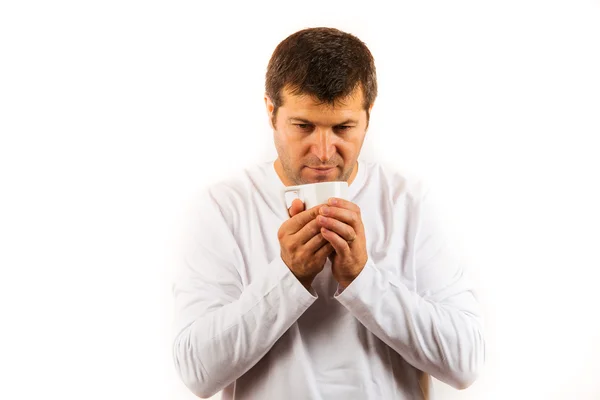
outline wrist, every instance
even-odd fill
[[[312,284],[313,278],[307,279],[302,279],[298,278],[299,282],[305,287],[307,291],[310,291]]]
[[[352,283],[352,280],[342,280],[338,281],[338,285],[342,288],[340,289],[344,289]]]
[[[357,278],[360,273],[360,272],[349,275],[347,274],[343,276],[337,277],[336,278],[337,281],[340,287],[344,289],[348,286]]]

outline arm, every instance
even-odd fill
[[[365,327],[398,353],[413,366],[456,388],[466,388],[473,382],[484,361],[484,341],[482,329],[482,320],[477,299],[461,264],[453,254],[453,249],[440,230],[439,223],[431,209],[427,195],[414,211],[415,223],[408,231],[415,240],[407,239],[408,251],[406,259],[412,263],[416,276],[417,291],[410,290],[397,275],[382,266],[378,266],[369,259],[359,275],[340,294],[341,286],[335,298],[351,312]]]
[[[195,224],[198,230],[173,285],[176,315],[175,320],[176,336],[173,345],[174,362],[179,376],[188,388],[198,397],[209,397],[237,379],[258,362],[274,344],[316,299],[302,285],[280,258],[276,257],[269,265],[252,267],[266,272],[256,277],[245,288],[238,269],[243,263],[239,247],[213,198],[208,197]]]

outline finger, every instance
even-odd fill
[[[348,242],[341,237],[336,233],[325,228],[321,228],[321,233],[324,238],[332,245],[337,254],[347,254],[349,251],[349,247]]]
[[[326,217],[322,216],[318,216],[316,220],[317,220],[318,225],[334,232],[344,239],[345,241],[350,242],[356,239],[357,235],[354,229],[349,225],[333,218]]]
[[[304,226],[301,230],[294,234],[293,233],[294,240],[304,245],[314,238],[315,236],[319,234],[321,227],[316,220],[312,220]]]
[[[320,231],[320,227],[317,226],[317,234],[315,235],[306,242],[304,246],[305,246],[305,250],[310,253],[314,253],[322,247],[323,245],[328,243],[328,241],[324,239],[322,235],[319,231]]]
[[[360,214],[360,209],[358,205],[347,200],[333,197],[328,199],[328,205],[346,209],[357,213]]]
[[[359,216],[356,212],[343,208],[331,206],[323,206],[320,210],[320,215],[335,219],[344,223],[352,227],[356,231],[358,231],[362,222]]]
[[[290,217],[293,217],[303,211],[304,211],[305,207],[304,203],[299,199],[297,198],[293,200],[293,201],[290,208],[288,210]]]
[[[289,221],[284,222],[286,225],[285,229],[288,234],[294,234],[301,230],[307,223],[315,219],[318,214],[319,209],[323,205],[318,205],[312,208],[301,212],[288,220]]]
[[[315,252],[315,258],[318,259],[324,259],[332,254],[333,254],[334,250],[333,245],[332,247],[331,243],[325,242],[327,243],[320,248],[320,249]]]

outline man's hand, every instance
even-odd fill
[[[355,204],[347,200],[336,198],[330,198],[327,206],[321,206],[317,220],[323,238],[331,244],[336,252],[331,256],[332,266],[332,273],[334,277],[343,288],[347,287],[361,272],[367,261],[366,239],[359,207]]]
[[[304,211],[304,205],[299,199],[295,199],[289,211],[291,218],[283,223],[278,232],[278,237],[280,244],[282,259],[291,271],[308,290],[317,274],[322,271],[328,256],[333,253],[333,246],[326,240],[320,232],[320,227],[315,219],[317,216],[322,205],[316,206],[308,210]]]

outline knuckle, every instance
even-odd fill
[[[320,227],[316,220],[314,220],[310,228],[310,232],[311,232],[313,236],[320,232]]]
[[[353,230],[349,228],[346,233],[346,237],[350,239],[348,240],[353,240],[354,236],[355,236]]]
[[[285,248],[288,252],[293,254],[296,250],[296,243],[290,240],[283,240],[281,244],[282,248]]]

